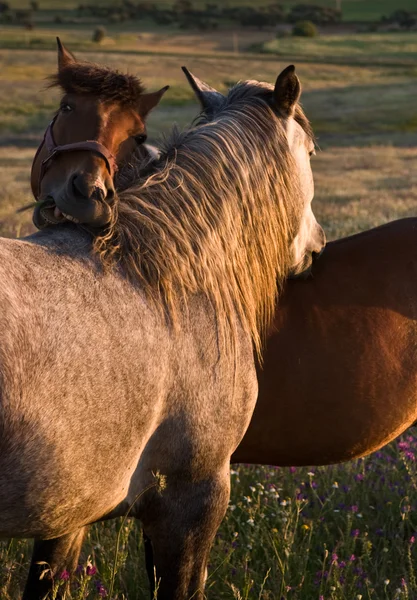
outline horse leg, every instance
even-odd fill
[[[145,557],[145,562],[146,570],[149,582],[150,583],[151,599],[153,599],[155,594],[155,582],[154,563],[152,543],[149,537],[148,537],[143,530],[143,534]]]
[[[60,576],[63,571],[74,572],[77,565],[85,532],[85,527],[75,532],[64,535],[58,538],[47,540],[35,540],[28,577],[23,595],[22,600],[43,600],[52,591],[53,587],[54,578]],[[47,569],[51,570],[40,579],[42,573]]]
[[[152,500],[146,507],[143,517],[145,535],[151,540],[151,549],[153,556],[153,564],[147,564],[148,575],[151,581],[151,589],[156,591],[158,600],[203,600],[209,553],[217,530],[226,512],[230,490],[229,472],[198,483],[190,481],[174,481],[171,485],[167,476],[167,486],[159,496],[153,495]],[[147,563],[151,555],[148,550]]]

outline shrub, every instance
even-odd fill
[[[98,43],[102,42],[104,39],[106,35],[106,29],[102,26],[97,26],[93,32],[92,39],[93,42]]]
[[[170,12],[166,11],[159,11],[154,13],[152,17],[156,24],[161,26],[166,25],[171,25],[174,21],[174,19]]]
[[[278,3],[274,3],[274,4],[267,5],[265,9],[268,15],[270,16],[271,20],[271,24],[276,24],[279,22],[283,22],[285,19],[285,11],[282,5]]]
[[[172,9],[175,13],[180,14],[188,13],[188,12],[192,11],[193,6],[191,0],[177,0],[173,5]]]
[[[16,10],[15,15],[16,20],[19,24],[23,24],[28,21],[32,20],[32,16],[31,11],[22,9],[24,10]]]
[[[397,24],[401,27],[407,29],[414,27],[417,23],[417,16],[410,12],[405,10],[400,9],[395,11],[390,15],[386,21],[389,23],[393,23]]]
[[[319,34],[316,27],[315,24],[310,21],[300,21],[294,25],[292,32],[292,36],[305,37],[315,37]]]

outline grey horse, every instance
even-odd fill
[[[174,134],[162,156],[154,162],[150,176],[120,194],[111,208],[115,215],[97,239],[70,222],[58,225],[21,240],[0,239],[0,535],[37,538],[23,600],[39,600],[51,591],[53,575],[75,568],[87,524],[130,511],[141,520],[150,544],[160,600],[202,599],[210,547],[229,502],[229,458],[241,441],[253,412],[257,391],[253,348],[260,350],[261,339],[274,311],[277,286],[291,270],[303,269],[324,244],[324,236],[311,211],[313,188],[309,157],[314,148],[308,124],[298,104],[300,86],[292,66],[279,75],[275,86],[252,81],[239,84],[224,97],[188,74],[205,110],[197,126],[182,134]],[[41,559],[50,565],[50,576],[39,579]],[[87,205],[87,214],[98,214]]]

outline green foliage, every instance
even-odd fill
[[[398,9],[391,14],[388,18],[383,18],[382,21],[389,23],[394,23],[405,29],[411,29],[417,25],[417,13],[413,13],[409,11]]]
[[[291,23],[296,23],[300,21],[310,21],[316,24],[322,24],[335,23],[341,21],[341,12],[333,8],[307,4],[299,4],[292,8],[288,16],[288,21]]]
[[[192,11],[193,6],[191,1],[189,0],[176,0],[173,5],[173,11],[180,14],[187,13],[191,11]]]
[[[318,34],[317,28],[313,22],[309,21],[299,21],[293,26],[292,33],[293,36],[302,37],[310,37],[308,38],[316,37]]]

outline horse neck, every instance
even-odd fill
[[[139,278],[147,287],[161,289],[166,302],[176,305],[190,294],[202,291],[209,297],[224,321],[231,322],[237,316],[253,337],[256,348],[260,347],[261,332],[272,316],[277,289],[276,282],[282,280],[288,268],[290,230],[295,191],[291,176],[285,172],[290,167],[281,134],[277,142],[276,156],[271,156],[271,124],[263,122],[264,138],[256,142],[247,127],[258,123],[251,114],[248,123],[238,123],[232,120],[208,124],[208,128],[198,128],[180,138],[151,168],[153,174],[137,186],[119,195],[118,219],[115,225],[119,255],[128,273]],[[102,253],[102,247],[98,242],[97,250]]]

